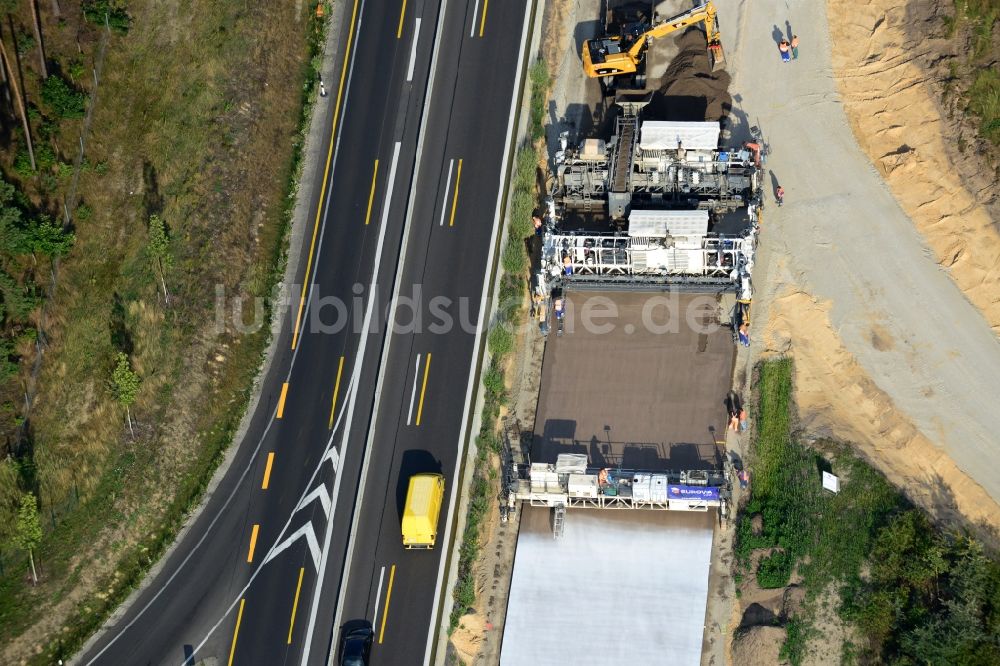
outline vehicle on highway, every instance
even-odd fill
[[[370,653],[374,637],[374,631],[371,623],[366,620],[355,620],[345,623],[342,628],[340,646],[340,666],[368,666]]]
[[[444,475],[431,473],[414,474],[410,479],[402,520],[401,529],[404,549],[430,549],[435,546],[439,517],[445,489]]]

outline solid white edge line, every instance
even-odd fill
[[[384,247],[388,214],[390,210],[397,167],[402,142],[397,141],[394,146],[392,160],[387,183],[374,264],[368,302],[352,379],[353,387],[348,408],[348,418],[344,430],[344,447],[350,439],[349,433],[353,419],[359,380],[375,307],[376,297],[376,285]],[[322,595],[335,516],[332,512],[326,526],[326,531],[322,548],[322,556],[313,595],[306,636],[304,643],[301,664],[307,666],[320,600]],[[339,486],[343,475],[337,474],[335,482],[335,495],[339,490]]]
[[[412,421],[412,417],[415,401],[415,397],[420,371],[419,373],[421,354],[418,352],[416,359],[415,368],[415,372],[412,391],[411,394],[411,399],[408,412],[407,425],[410,425]]]
[[[529,29],[534,1],[527,0],[518,61],[506,136],[506,143],[500,178],[495,217],[481,300],[479,317],[462,420],[457,443],[458,452],[452,477],[454,490],[451,494],[444,533],[445,537],[430,615],[429,627],[423,663],[428,666],[438,627],[437,618],[446,564],[451,545],[452,526],[457,498],[460,487],[457,477],[462,463],[462,456],[470,411],[476,385],[476,374],[475,369],[479,355],[490,283],[489,274],[493,266],[500,231],[503,223],[501,216],[503,198],[506,192],[507,168],[512,158],[514,123],[517,105],[521,103],[520,90]]]
[[[451,180],[454,164],[454,158],[452,158],[449,163],[449,167],[445,190],[440,219],[439,226],[443,226],[445,219],[450,190]]]
[[[478,16],[479,0],[475,0],[474,10],[474,14],[472,20],[470,31],[470,38],[473,38],[475,35],[475,28],[477,21]]]
[[[343,568],[333,626],[335,630],[340,626],[346,591],[346,581],[350,572],[354,553],[353,544],[357,530],[363,502],[372,448],[372,444],[386,368],[386,364],[393,337],[388,329],[380,361],[371,421],[368,434],[352,524],[348,537],[348,548]],[[436,65],[439,53],[448,0],[442,0],[432,53],[429,76],[425,93],[424,106],[414,160],[414,171],[410,190],[396,277],[402,272],[408,246],[413,214],[413,205],[419,180],[420,165],[433,89],[436,76]],[[400,281],[396,278],[390,305],[390,327],[397,303],[401,286]],[[337,652],[331,648],[327,665],[332,666]]]
[[[421,18],[417,17],[416,21],[411,53],[408,68],[407,78],[406,81],[411,83],[413,76],[416,58]]]
[[[378,612],[380,605],[380,599],[382,591],[382,586],[384,579],[385,570],[385,566],[382,566],[380,573],[378,586],[376,599],[373,614],[372,624],[374,625],[376,621],[378,616]]]
[[[240,490],[246,476],[254,465],[262,445],[275,421],[276,407],[271,418],[257,444],[237,482],[221,507],[198,540],[178,566],[144,607],[106,644],[85,666],[89,666],[102,656],[127,631],[136,623],[157,600],[180,573],[204,542],[234,497]],[[353,76],[353,70],[358,39],[354,38],[352,42],[353,47],[350,56],[349,74],[346,84],[346,92],[341,110],[340,120],[335,130],[336,134],[334,150],[334,154],[331,160],[331,170],[327,181],[328,193],[324,207],[324,214],[320,232],[320,236],[317,240],[317,248],[314,265],[318,265],[332,194],[332,186],[343,125],[342,119],[346,113],[350,91],[350,83]],[[298,344],[295,349],[285,378],[286,382],[290,380],[298,353],[302,345]],[[202,647],[214,630],[235,606],[235,600],[198,647]],[[364,0],[359,1],[360,8],[356,28],[356,35],[360,35],[364,9]],[[275,545],[279,542],[295,513],[293,510],[288,522],[276,540]],[[303,314],[303,326],[309,310],[310,302],[307,294],[306,304]],[[304,496],[312,482],[311,478],[302,494]],[[248,589],[250,583],[256,576],[256,571],[244,589]],[[322,465],[322,460],[313,475],[313,479]],[[293,321],[292,335],[295,334]],[[315,280],[315,271],[312,278]]]

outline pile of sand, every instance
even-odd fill
[[[473,612],[460,617],[459,625],[451,635],[450,644],[460,663],[472,663],[479,654],[483,642],[485,625],[484,617]]]
[[[996,179],[996,164],[990,164],[990,148],[975,138],[974,123],[965,118],[960,95],[945,95],[945,82],[950,78],[949,66],[955,56],[955,39],[945,39],[943,11],[953,12],[950,2],[945,11],[936,3],[921,1],[902,3],[890,0],[828,0],[833,70],[853,132],[859,144],[883,176],[898,202],[926,239],[939,263],[948,268],[952,277],[971,302],[981,310],[994,331],[1000,332],[1000,186]]]
[[[744,631],[734,639],[732,647],[732,663],[742,666],[772,666],[783,663],[779,658],[779,653],[786,636],[786,631],[783,627],[771,626],[755,626]]]
[[[771,305],[771,317],[765,336],[766,354],[787,354],[795,360],[795,398],[801,424],[806,431],[854,442],[861,453],[896,485],[904,489],[909,498],[940,518],[961,521],[961,516],[975,524],[1000,525],[1000,508],[979,485],[957,467],[948,455],[930,441],[899,413],[892,401],[863,370],[832,329],[828,315],[830,303],[823,303],[800,291],[791,291],[774,299]]]

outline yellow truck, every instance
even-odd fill
[[[436,543],[437,529],[445,488],[445,480],[442,474],[424,473],[415,475],[410,478],[401,527],[404,549],[432,549]]]

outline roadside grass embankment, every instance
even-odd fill
[[[518,147],[515,159],[507,241],[501,253],[497,311],[487,339],[490,360],[482,380],[486,392],[480,430],[476,438],[476,454],[466,522],[461,538],[457,580],[453,594],[454,603],[449,620],[449,631],[456,629],[462,616],[472,611],[476,603],[476,574],[475,567],[483,537],[482,526],[487,513],[496,509],[499,490],[499,471],[495,460],[501,450],[499,417],[503,406],[508,406],[512,397],[508,392],[505,377],[511,356],[519,342],[515,332],[525,319],[525,282],[529,261],[525,240],[533,235],[532,219],[537,201],[536,180],[539,161],[544,158],[544,116],[545,102],[550,81],[546,63],[539,59],[529,69],[530,142]]]
[[[946,17],[945,26],[949,37],[961,39],[969,47],[962,50],[964,57],[959,57],[951,67],[952,79],[961,79],[967,88],[966,99],[966,111],[977,118],[981,136],[995,146],[1000,146],[1000,70],[997,65],[1000,54],[1000,37],[996,33],[996,27],[1000,19],[1000,0],[954,0],[955,15]]]
[[[291,6],[260,3],[234,5],[197,0],[179,16],[170,6],[150,0],[131,0],[123,27],[111,39],[78,191],[87,214],[75,216],[77,244],[62,263],[48,315],[48,347],[38,382],[38,398],[29,423],[28,456],[13,473],[0,473],[0,483],[34,487],[40,497],[45,535],[34,557],[41,568],[38,588],[24,582],[27,554],[3,546],[0,576],[0,663],[52,664],[71,655],[136,587],[173,540],[200,499],[238,429],[268,344],[275,289],[284,274],[286,244],[325,30],[306,6],[297,18]],[[131,411],[136,430],[133,438],[108,382],[118,353],[125,353],[143,382]],[[149,221],[154,215],[165,222],[169,262],[154,256]]]
[[[784,359],[761,363],[756,384],[757,436],[750,460],[752,479],[750,498],[739,514],[736,540],[737,584],[752,576],[760,588],[783,588],[794,579],[807,593],[800,612],[780,619],[787,632],[781,656],[796,665],[803,663],[812,641],[829,629],[815,622],[822,598],[833,592],[837,615],[860,640],[839,646],[844,663],[1000,664],[1000,561],[967,533],[935,526],[880,474],[851,452],[850,447],[825,440],[803,445],[792,430],[792,360]],[[825,469],[842,480],[839,494],[821,490],[821,474]],[[756,571],[749,570],[754,551],[770,552],[759,561]]]

